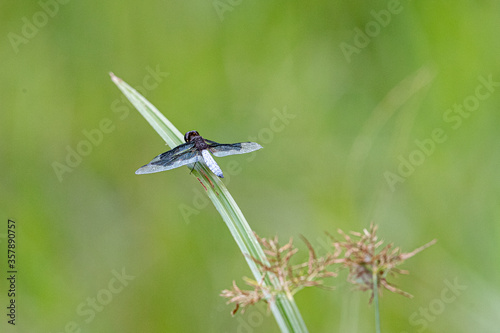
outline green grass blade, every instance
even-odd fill
[[[244,216],[222,181],[218,177],[213,175],[204,164],[197,163],[192,173],[204,186],[209,197],[225,222],[251,270],[256,281],[261,281],[262,276],[260,271],[251,256],[266,264],[267,260],[260,246]],[[172,148],[184,143],[183,134],[147,100],[140,94],[121,79],[110,73],[112,80],[141,114],[166,142]],[[271,310],[282,332],[307,332],[307,328],[293,299],[289,299],[285,296],[278,296],[275,303],[271,303]],[[266,277],[264,284],[277,286],[277,282]],[[202,170],[210,181],[201,176]]]

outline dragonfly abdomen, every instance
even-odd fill
[[[222,171],[207,149],[202,149],[201,152],[203,159],[205,163],[214,174],[221,178],[224,178]]]

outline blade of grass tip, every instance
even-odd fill
[[[251,257],[256,258],[262,262],[267,263],[266,257],[240,209],[221,180],[215,176],[201,163],[197,163],[192,173],[203,185],[210,199],[228,227],[252,272],[256,281],[261,281],[261,272]],[[175,147],[184,142],[182,133],[162,114],[138,92],[121,79],[110,73],[111,79],[135,107],[171,148]],[[282,332],[307,332],[307,328],[293,299],[278,296],[276,302],[271,304],[271,310]],[[277,286],[277,282],[266,277],[265,283]],[[201,175],[201,170],[209,179],[208,183]]]
[[[117,77],[112,73],[110,73],[111,79],[141,114],[166,142],[169,147],[173,148],[185,142],[183,134],[167,119],[148,101],[143,96],[121,79]]]

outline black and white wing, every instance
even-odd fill
[[[194,147],[194,143],[186,143],[178,146],[173,149],[161,154],[156,157],[149,163],[145,165],[138,169],[135,173],[138,174],[146,174],[159,172],[176,168],[185,165],[193,163],[200,161],[201,157],[199,153]]]
[[[247,142],[228,144],[222,144],[209,140],[204,139],[208,145],[210,150],[214,156],[218,157],[222,157],[230,155],[241,154],[247,153],[264,148],[260,144],[253,142]]]

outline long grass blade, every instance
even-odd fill
[[[221,180],[215,176],[202,163],[196,163],[192,173],[203,184],[207,194],[225,222],[251,270],[256,281],[261,281],[262,275],[258,267],[250,257],[253,257],[264,263],[268,262],[245,217]],[[173,148],[183,143],[183,134],[162,114],[148,101],[134,89],[121,79],[110,73],[111,79],[141,114],[165,141],[167,145]],[[293,299],[284,296],[276,297],[276,302],[271,302],[271,310],[282,332],[307,332],[307,328]],[[277,286],[278,281],[266,277],[264,284]],[[202,171],[209,181],[200,175]]]

